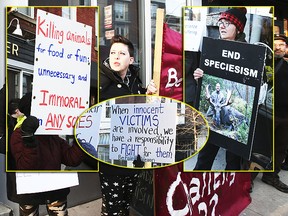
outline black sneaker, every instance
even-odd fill
[[[279,178],[268,177],[263,175],[262,180],[265,183],[270,185],[274,187],[278,190],[285,193],[288,193],[288,185],[284,184]]]

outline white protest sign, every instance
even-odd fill
[[[80,116],[76,126],[76,136],[81,142],[82,143],[86,143],[90,144],[97,150],[98,145],[99,141],[99,137],[100,125],[102,109],[102,105],[100,104],[101,105],[97,105],[90,108],[86,111]]]
[[[36,25],[35,60],[34,61],[34,71],[31,114],[40,119],[40,126],[36,132],[38,134],[60,134],[73,135],[73,127],[78,117],[89,105],[90,79],[91,56],[92,38],[92,27],[87,25],[64,18],[41,10],[37,10]]]
[[[78,173],[16,173],[16,186],[17,194],[21,194],[34,193],[49,191],[65,188],[74,186],[79,185]]]
[[[150,161],[160,163],[171,163],[175,162],[176,129],[177,103],[159,103],[157,104],[114,104],[111,108],[111,125],[110,140],[109,159],[128,160],[134,160],[137,156],[139,154],[142,160],[146,162]]]
[[[185,20],[184,27],[184,50],[188,51],[192,51],[196,52],[199,51],[200,46],[203,35],[204,26],[203,22],[199,21],[197,21]]]

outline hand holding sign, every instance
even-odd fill
[[[203,77],[204,73],[204,71],[202,69],[198,68],[193,72],[194,79],[197,80]]]

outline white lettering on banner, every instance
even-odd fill
[[[168,81],[165,87],[165,88],[169,88],[175,86],[175,87],[179,87],[183,79],[182,78],[178,79],[177,74],[177,70],[174,68],[170,68],[168,71]],[[174,80],[174,82],[171,81]]]
[[[232,72],[239,74],[243,74],[243,75],[252,77],[257,78],[258,74],[258,70],[256,70],[241,66],[227,63],[213,60],[209,59],[205,59],[204,61],[204,65],[208,67],[210,67],[227,71]]]
[[[217,191],[218,188],[226,184],[230,187],[235,183],[235,173],[203,173],[202,178],[194,177],[190,180],[189,186],[182,180],[181,176],[181,172],[178,172],[176,179],[170,186],[167,193],[166,203],[168,211],[170,215],[185,216],[189,213],[189,215],[193,215],[193,208],[199,211],[194,213],[194,215],[208,215],[215,216],[215,210],[219,201]],[[181,209],[175,210],[173,204],[173,196],[177,193],[176,189],[179,188],[178,186],[182,186],[181,188],[183,188],[187,199],[187,204]],[[206,201],[201,199],[208,196],[212,196],[212,198]]]
[[[240,59],[240,54],[241,53],[232,51],[226,50],[222,50],[222,57],[230,58],[238,60]]]
[[[182,182],[181,177],[181,172],[178,172],[178,174],[176,180],[171,184],[169,189],[167,193],[166,204],[170,215],[175,215],[184,216],[188,214],[189,211],[192,216],[193,212],[192,205],[191,201],[189,197],[188,188],[186,184]],[[182,209],[178,210],[174,210],[173,205],[173,195],[174,195],[176,191],[176,187],[181,183],[183,186],[183,188],[187,197],[187,205]]]

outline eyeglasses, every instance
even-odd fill
[[[223,21],[221,20],[217,22],[217,26],[220,27],[220,25],[222,25],[226,28],[232,23],[228,21]]]

